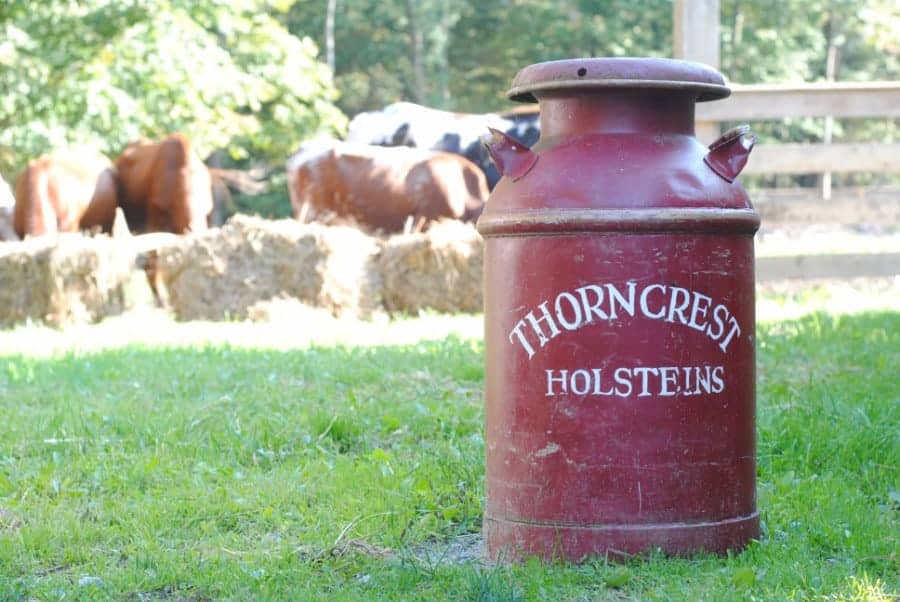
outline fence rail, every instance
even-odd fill
[[[837,173],[867,172],[900,173],[900,144],[876,143],[804,144],[785,143],[761,145],[752,152],[744,174],[793,174],[830,172]]]
[[[746,122],[803,117],[825,118],[826,134],[821,144],[761,144],[752,152],[744,174],[822,174],[822,188],[766,189],[754,191],[753,196],[765,224],[790,222],[807,224],[826,223],[895,225],[900,223],[900,191],[894,187],[852,189],[831,188],[831,174],[857,172],[900,173],[900,144],[885,144],[872,142],[831,144],[830,128],[834,119],[878,118],[893,119],[900,117],[900,82],[833,82],[828,83],[731,85],[732,95],[721,101],[697,104],[697,138],[708,144],[720,135],[720,122]],[[798,256],[790,258],[761,258],[757,266],[760,280],[824,277],[879,276],[900,274],[900,253],[893,249],[886,253],[867,255]],[[721,0],[673,0],[673,55],[677,58],[698,61],[719,68]]]
[[[732,93],[730,97],[716,102],[697,104],[697,121],[704,122],[779,119],[797,117],[872,118],[891,118],[900,117],[900,82],[883,81],[860,83],[836,82],[823,82],[800,84],[760,85],[731,85]]]

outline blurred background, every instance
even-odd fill
[[[260,195],[236,194],[226,209],[276,217],[290,215],[283,165],[286,157],[302,141],[322,132],[341,136],[352,116],[402,99],[448,110],[474,113],[501,112],[512,108],[503,93],[519,68],[538,61],[585,56],[682,56],[716,65],[736,89],[732,99],[700,112],[700,137],[708,137],[733,123],[750,120],[761,144],[744,180],[758,199],[795,200],[809,192],[836,198],[832,206],[846,214],[846,203],[897,204],[900,119],[900,6],[893,0],[499,0],[315,0],[4,0],[0,11],[0,173],[8,182],[33,157],[67,144],[91,144],[112,157],[137,137],[156,138],[174,130],[186,133],[210,166],[257,170],[268,185]],[[816,144],[816,148],[785,146],[771,153],[764,149],[773,143]],[[883,209],[867,221],[885,223]]]

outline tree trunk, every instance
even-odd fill
[[[326,57],[327,63],[333,74],[335,69],[335,17],[337,0],[327,0],[325,27],[325,35]]]
[[[830,12],[827,27],[827,49],[825,75],[827,81],[832,82],[836,80],[837,71],[839,56],[839,47],[842,42],[842,38],[837,31],[838,27],[835,20],[834,14]],[[822,174],[821,182],[822,184],[822,196],[823,200],[830,200],[832,196],[832,172],[826,172]],[[833,139],[834,119],[831,115],[825,117],[823,140],[823,144],[831,144]]]
[[[409,26],[410,48],[410,56],[413,72],[413,81],[412,92],[414,101],[420,104],[424,103],[425,94],[424,56],[423,38],[420,30],[415,8],[415,0],[407,0],[406,7]]]
[[[443,31],[443,40],[440,57],[440,79],[442,108],[447,109],[450,104],[451,96],[449,86],[449,58],[450,32],[451,26],[449,12],[446,2],[441,4],[441,27]]]

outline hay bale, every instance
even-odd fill
[[[248,317],[250,308],[263,301],[279,298],[295,299],[314,307],[325,308],[334,315],[350,314],[365,317],[378,307],[380,284],[377,273],[372,267],[379,248],[379,242],[354,229],[339,227],[330,228],[316,224],[301,224],[294,220],[273,221],[246,215],[234,215],[222,228],[187,236],[176,243],[158,249],[155,270],[161,298],[181,320],[201,319],[216,320]]]
[[[9,242],[0,246],[0,325],[12,325],[30,319],[56,325],[96,321],[105,317],[121,313],[127,308],[128,288],[132,280],[133,268],[133,256],[123,250],[120,244],[106,236],[88,237],[77,234],[65,234],[58,237],[30,238],[21,242]]]
[[[442,312],[481,312],[483,307],[482,280],[483,240],[473,226],[452,220],[435,223],[426,233],[396,235],[387,241],[378,262],[383,284],[383,302],[387,310],[414,313],[424,309],[430,309]]]

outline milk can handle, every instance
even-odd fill
[[[756,142],[755,136],[751,133],[749,125],[740,125],[729,130],[709,146],[709,151],[704,158],[705,163],[718,175],[730,183],[734,181],[746,165],[750,154]]]
[[[491,138],[485,144],[488,151],[499,172],[514,181],[521,179],[533,168],[539,158],[530,148],[503,132],[493,128],[488,128],[491,133]]]

